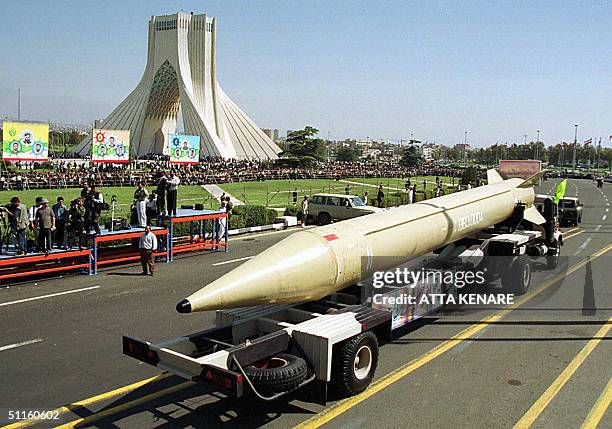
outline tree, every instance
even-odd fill
[[[296,130],[288,134],[285,151],[281,154],[280,163],[295,168],[301,166],[307,167],[312,165],[316,161],[324,159],[325,149],[325,143],[323,139],[311,137],[317,134],[319,130],[307,125],[303,130]]]
[[[420,153],[417,147],[413,146],[408,146],[403,152],[400,162],[401,165],[405,167],[417,167],[421,165],[424,161],[423,157]]]
[[[467,185],[471,183],[476,184],[479,178],[478,171],[475,167],[468,167],[464,169],[464,170],[461,177],[461,184],[463,185]]]
[[[349,162],[353,162],[358,160],[359,154],[357,150],[353,148],[342,146],[337,150],[336,155],[336,160],[338,161]]]

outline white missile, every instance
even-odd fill
[[[536,224],[542,224],[545,220],[533,205],[534,197],[533,183],[542,173],[524,181],[520,179],[503,180],[495,170],[488,170],[488,185],[340,222],[295,233],[267,249],[260,254],[199,290],[177,304],[177,311],[182,313],[278,303],[291,303],[316,300],[358,282],[374,271],[392,268],[383,265],[391,259],[378,257],[418,257],[501,222],[512,216],[517,205],[525,205],[524,218]]]

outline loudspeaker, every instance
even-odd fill
[[[186,209],[193,210],[194,208],[194,206],[192,205],[181,205],[181,209]]]
[[[204,210],[204,205],[201,203],[196,203],[195,206],[195,210],[199,210],[200,211]]]

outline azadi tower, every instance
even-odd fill
[[[216,79],[216,18],[205,15],[195,15],[183,12],[173,15],[151,17],[149,23],[148,58],[143,77],[138,85],[101,124],[101,128],[130,130],[131,157],[153,153],[161,154],[169,135],[175,132],[180,105],[185,134],[201,136],[201,157],[212,156],[243,159],[276,159],[281,151],[241,109],[224,93]],[[91,152],[92,135],[90,135],[75,150],[80,154],[85,155]]]

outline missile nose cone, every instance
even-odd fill
[[[187,297],[186,310],[181,309],[182,303],[176,308],[180,312],[189,312],[206,311],[260,305],[291,303],[322,298],[332,292],[338,276],[336,258],[322,237],[307,231],[300,231],[263,251],[263,252],[215,280]]]
[[[179,302],[176,306],[176,308],[177,312],[182,313],[189,313],[192,311],[191,304],[188,299],[183,299],[183,300]]]

